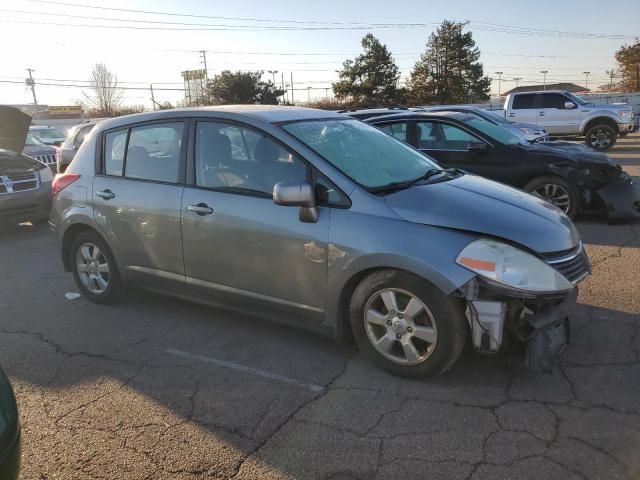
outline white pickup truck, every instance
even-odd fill
[[[638,122],[630,106],[626,104],[619,104],[595,105],[565,91],[541,91],[512,93],[506,97],[504,108],[506,119],[514,122],[535,124],[546,129],[549,135],[557,137],[584,137],[587,145],[596,150],[605,151],[613,147],[619,135],[625,135],[638,130]]]

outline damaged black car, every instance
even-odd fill
[[[572,218],[584,213],[597,213],[605,215],[609,221],[616,221],[640,218],[640,184],[634,183],[633,179],[605,154],[571,142],[527,142],[503,128],[475,115],[457,112],[440,112],[436,113],[407,113],[375,117],[367,121],[395,137],[417,148],[446,167],[454,167],[519,188],[548,201]]]

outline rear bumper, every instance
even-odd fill
[[[640,183],[636,183],[633,179],[627,176],[626,181],[620,181],[608,184],[595,192],[602,201],[606,209],[608,220],[628,220],[640,218]]]
[[[0,195],[0,222],[38,221],[47,219],[51,208],[51,182],[41,183],[39,190],[34,190]]]

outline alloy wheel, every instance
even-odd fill
[[[565,213],[565,214],[569,212],[571,208],[571,198],[569,192],[563,187],[557,184],[545,183],[535,188],[531,193],[536,196],[545,200],[554,205]]]
[[[107,290],[109,283],[109,266],[108,261],[105,255],[98,246],[93,243],[88,242],[82,244],[76,253],[76,265],[78,276],[84,287],[90,292],[97,295],[102,294]]]
[[[605,129],[598,128],[590,134],[589,139],[592,146],[598,149],[605,149],[610,146],[611,142],[611,132]]]
[[[432,313],[420,299],[411,293],[403,290],[390,288],[381,290],[373,294],[367,302],[364,311],[365,330],[369,339],[376,350],[386,358],[396,363],[404,365],[417,365],[428,359],[434,351],[437,341],[437,328]]]

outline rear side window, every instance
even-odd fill
[[[534,107],[535,94],[525,94],[521,95],[516,95],[513,100],[512,109],[533,109]]]
[[[125,177],[139,179],[178,183],[179,174],[180,152],[184,125],[181,121],[176,123],[167,123],[137,127],[131,129],[125,161]]]
[[[110,175],[121,176],[124,163],[124,156],[126,144],[127,132],[126,129],[108,133],[105,136],[104,159],[104,167],[106,175]]]

